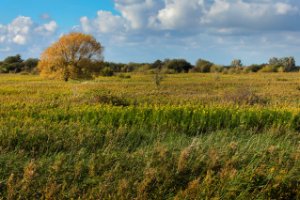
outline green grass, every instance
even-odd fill
[[[73,81],[67,83],[45,80],[35,76],[1,75],[0,80],[0,199],[179,199],[300,199],[300,115],[297,98],[300,93],[297,89],[298,73],[290,74],[269,74],[266,80],[265,74],[229,75],[198,74],[170,75],[162,82],[161,89],[157,90],[152,76],[132,74],[130,79],[121,79],[117,77],[101,78],[94,81],[79,82]],[[252,91],[240,92],[250,85]]]
[[[209,198],[231,199],[236,198],[266,199],[271,198],[295,199],[299,197],[299,155],[299,133],[274,130],[259,132],[236,130],[227,130],[212,132],[206,135],[191,137],[179,132],[162,132],[139,129],[128,130],[124,127],[114,130],[97,129],[85,127],[77,124],[69,124],[61,130],[57,131],[58,125],[54,124],[52,128],[46,131],[42,128],[38,128],[30,133],[19,132],[6,139],[7,146],[2,144],[0,159],[1,171],[0,179],[2,183],[1,192],[3,196],[9,196],[13,199],[20,197],[29,199],[36,198],[67,198],[74,198],[131,199],[135,198],[144,199],[171,198],[178,197],[178,199]]]

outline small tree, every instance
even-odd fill
[[[164,63],[160,60],[156,60],[155,62],[151,64],[151,68],[156,69],[160,69],[161,71],[163,64]]]
[[[24,64],[22,59],[20,55],[18,54],[14,56],[10,56],[4,59],[2,66],[2,71],[7,72],[12,72],[17,73],[23,70],[24,66]]]
[[[91,78],[94,71],[98,71],[95,68],[95,63],[100,63],[103,59],[102,55],[103,49],[102,45],[92,36],[86,34],[73,32],[67,35],[62,36],[58,41],[54,43],[48,48],[44,51],[41,57],[38,67],[42,76],[50,78],[59,78],[67,81],[70,79]]]
[[[29,58],[23,62],[24,64],[24,68],[27,72],[31,72],[32,71],[37,67],[39,60],[34,58]]]
[[[211,62],[203,59],[199,59],[196,63],[196,65],[194,69],[192,70],[196,72],[207,73],[211,72],[211,68],[214,64]]]
[[[102,76],[105,76],[109,77],[114,75],[114,71],[112,69],[108,67],[104,67],[101,72]]]
[[[157,89],[159,89],[161,84],[162,79],[163,81],[163,76],[161,75],[160,70],[156,70],[158,71],[155,73],[155,82]]]
[[[231,62],[231,66],[237,68],[239,68],[243,66],[242,61],[239,59],[235,59]]]
[[[175,72],[179,73],[183,72],[188,73],[190,69],[192,69],[193,66],[190,63],[183,59],[172,59],[174,60],[169,60],[165,61],[165,67],[168,69],[174,70]]]
[[[284,72],[288,72],[293,71],[296,67],[296,62],[294,58],[295,57],[288,57],[278,58],[274,57],[269,59],[269,65],[274,66],[272,67],[278,68],[282,67]]]

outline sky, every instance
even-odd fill
[[[56,41],[64,34],[74,31],[78,31],[93,35],[105,48],[104,57],[106,61],[121,62],[152,62],[158,59],[175,58],[182,58],[194,63],[200,58],[212,61],[218,64],[227,65],[234,59],[241,59],[244,64],[265,63],[272,57],[294,56],[300,62],[300,0],[294,0],[87,0],[0,0],[0,60],[10,55],[21,54],[23,58],[38,57],[52,43]]]

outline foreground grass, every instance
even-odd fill
[[[98,199],[173,199],[206,199],[230,199],[234,198],[245,199],[300,199],[300,143],[300,137],[298,133],[276,129],[259,132],[240,130],[227,130],[212,132],[208,134],[194,137],[188,136],[180,132],[160,132],[141,129],[130,129],[123,127],[114,130],[100,129],[95,129],[91,127],[83,127],[79,124],[66,124],[63,128],[57,124],[52,125],[53,132],[41,127],[30,130],[27,134],[18,133],[18,136],[12,136],[0,144],[0,163],[1,167],[0,176],[1,186],[0,191],[3,196],[12,199],[54,198],[61,199],[67,198]],[[2,137],[4,132],[0,132]]]
[[[133,75],[133,79],[125,80],[116,77],[110,78],[100,78],[94,81],[64,83],[56,81],[46,81],[34,76],[0,76],[0,199],[145,199],[300,199],[300,118],[298,106],[298,74],[285,74],[283,78],[276,74],[269,74],[267,81],[263,75],[223,75],[218,78],[213,75],[192,75],[171,75],[164,81],[161,90],[156,89],[151,76]],[[251,85],[255,94],[251,92],[241,96],[237,87],[244,88]]]

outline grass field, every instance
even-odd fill
[[[131,78],[127,79],[117,77],[100,77],[92,81],[75,81],[65,82],[42,79],[38,76],[0,75],[0,196],[5,199],[188,199],[300,199],[300,73],[257,73],[255,74],[192,74],[166,75],[157,89],[152,75],[131,74]]]

